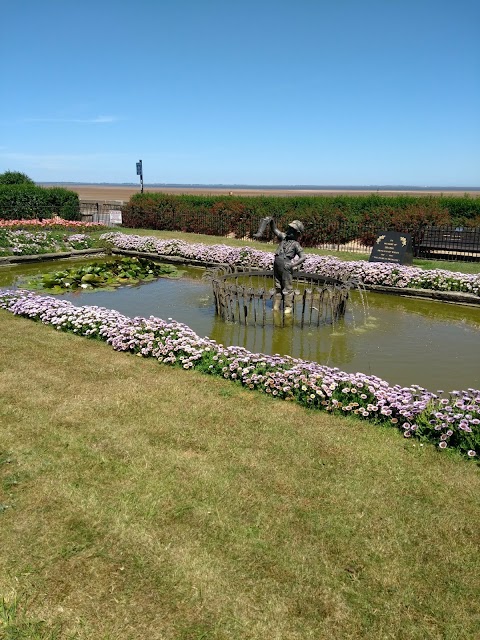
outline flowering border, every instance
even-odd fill
[[[93,247],[94,244],[90,235],[84,233],[66,234],[60,237],[57,229],[57,233],[51,229],[29,231],[22,229],[8,229],[0,228],[0,258],[6,258],[20,256],[35,257],[43,254],[60,253],[65,251],[89,249]]]
[[[241,383],[245,388],[261,391],[279,399],[295,401],[304,406],[336,413],[352,414],[375,423],[385,423],[400,429],[407,438],[412,436],[434,443],[441,449],[454,449],[471,458],[480,455],[480,390],[452,391],[445,398],[416,385],[409,387],[391,386],[380,378],[359,373],[351,374],[313,362],[286,356],[256,354],[240,347],[225,347],[208,338],[201,338],[186,325],[172,320],[165,321],[152,316],[148,318],[129,318],[114,310],[93,306],[76,307],[72,303],[49,296],[41,296],[21,290],[0,291],[0,307],[8,311],[52,326],[59,330],[105,341],[118,351],[130,352],[143,357],[154,357],[160,362],[223,377]]]
[[[332,256],[321,256],[307,253],[307,258],[302,267],[304,271],[343,280],[352,279],[366,285],[380,285],[401,288],[429,289],[435,291],[455,291],[468,293],[480,297],[480,274],[466,274],[437,269],[425,270],[420,268],[388,263],[376,263],[365,261],[344,261]],[[273,267],[273,252],[262,251],[248,246],[239,248],[226,245],[207,245],[200,243],[190,243],[180,240],[160,240],[151,236],[126,235],[120,232],[110,232],[101,235],[101,239],[107,242],[116,249],[138,251],[218,263],[227,264],[233,267],[248,266],[252,268],[269,269]]]
[[[107,228],[109,226],[99,222],[76,221],[64,219],[58,216],[53,216],[52,218],[32,219],[0,219],[0,228],[9,228],[20,229],[32,227],[46,229],[58,229],[73,228],[95,230],[99,230]]]

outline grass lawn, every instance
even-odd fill
[[[0,638],[11,640],[161,640],[419,639],[470,640],[480,636],[478,525],[480,478],[476,464],[408,440],[395,431],[354,420],[314,412],[246,390],[233,383],[113,351],[107,344],[64,333],[0,310]]]
[[[112,230],[127,234],[134,234],[142,236],[152,236],[162,239],[179,239],[191,243],[200,243],[209,245],[216,244],[224,244],[237,247],[250,246],[254,247],[260,250],[273,252],[275,245],[272,243],[268,243],[256,241],[188,233],[184,233],[175,231],[160,231],[144,229],[132,229],[120,227]],[[413,266],[419,267],[425,269],[443,269],[449,271],[465,273],[480,273],[480,262],[465,262],[437,261],[421,259],[414,259]],[[318,255],[329,255],[342,260],[368,260],[368,254],[355,252],[342,252],[314,249],[306,249],[306,253],[312,253]],[[102,232],[95,232],[94,236],[98,237]]]

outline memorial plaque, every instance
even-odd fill
[[[381,262],[403,264],[412,264],[413,260],[412,235],[408,233],[390,231],[386,231],[381,233],[377,236],[368,262]]]

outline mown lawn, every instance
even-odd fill
[[[105,344],[66,334],[0,310],[0,638],[50,640],[170,639],[174,640],[317,639],[473,639],[480,635],[478,527],[480,478],[476,464],[405,439],[395,431],[354,420],[317,413],[246,390],[233,383],[116,352]]]

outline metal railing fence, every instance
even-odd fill
[[[384,228],[375,223],[359,223],[341,219],[336,221],[326,220],[314,225],[305,224],[306,228],[300,243],[306,248],[315,248],[334,252],[364,254],[368,258],[377,237],[384,231],[397,231],[412,234],[414,257],[435,260],[462,261],[480,261],[480,227],[462,228],[451,226],[434,227],[419,224],[413,225],[409,228]],[[146,225],[159,230],[175,231],[244,239],[251,239],[258,230],[262,217],[253,215],[228,216],[202,209],[181,212],[175,211],[165,211],[160,220],[156,213],[149,219],[149,212],[140,211],[139,216]],[[114,203],[96,203],[97,208],[93,212],[93,221],[103,221],[114,206],[119,206]],[[262,241],[276,243],[273,237],[267,235]]]
[[[334,252],[364,254],[367,258],[379,234],[385,231],[398,231],[410,233],[413,239],[413,251],[415,257],[430,260],[467,261],[480,261],[480,227],[430,226],[417,225],[411,228],[386,229],[373,223],[365,224],[342,220],[334,221],[324,220],[314,226],[306,223],[306,228],[300,243],[306,248],[315,248]],[[261,217],[253,215],[234,217],[202,209],[182,212],[166,212],[160,220],[156,214],[150,221],[148,212],[140,215],[144,219],[146,228],[202,234],[245,239],[252,239],[260,226]],[[81,220],[87,222],[99,222],[109,226],[120,225],[123,206],[121,201],[101,202],[93,202],[81,201],[80,206]],[[28,217],[49,218],[56,214],[49,208],[39,208],[28,212]],[[276,243],[274,238],[266,236],[262,241]]]
[[[377,237],[386,231],[395,231],[411,234],[413,242],[413,252],[415,257],[433,260],[462,261],[480,261],[480,227],[459,228],[454,226],[435,227],[418,224],[406,228],[384,227],[376,223],[365,223],[342,220],[334,221],[322,220],[313,225],[305,224],[305,232],[302,236],[301,243],[305,248],[315,248],[335,252],[365,254],[368,258]],[[228,216],[202,209],[184,212],[165,211],[161,218],[155,213],[150,217],[148,212],[138,211],[136,225],[144,221],[145,226],[159,230],[177,231],[244,239],[251,239],[260,227],[261,216]],[[271,235],[262,238],[263,242],[277,242]]]
[[[428,259],[457,260],[480,261],[480,227],[429,226],[422,229],[417,238],[415,244],[415,256]]]

